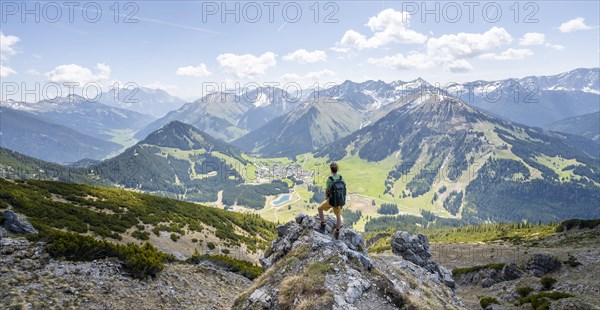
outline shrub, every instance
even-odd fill
[[[573,295],[567,293],[559,292],[538,292],[540,293],[530,295],[526,297],[521,297],[519,300],[519,306],[530,302],[533,309],[547,309],[550,304],[548,300],[549,299],[557,300],[565,298],[573,297]]]
[[[498,300],[496,298],[490,297],[484,297],[480,299],[480,305],[483,309],[487,308],[490,304],[499,304]]]
[[[209,242],[208,241],[207,246],[210,250],[214,250],[216,247],[214,243],[213,242]]]
[[[70,232],[64,232],[41,227],[39,234],[29,236],[29,240],[41,240],[47,243],[46,251],[53,257],[62,257],[68,260],[77,261],[88,261],[112,257],[117,258],[123,262],[124,269],[136,278],[144,278],[149,275],[156,276],[163,268],[163,262],[174,260],[174,257],[160,252],[148,242],[141,246],[131,243],[124,245],[113,244],[104,240],[97,240],[92,237]]]
[[[180,236],[177,234],[173,233],[170,235],[170,239],[175,242],[177,242],[179,240]]]
[[[526,286],[516,287],[516,291],[521,297],[525,297],[529,295],[533,290],[533,288]]]
[[[542,285],[545,290],[549,290],[552,289],[552,288],[557,281],[555,278],[547,276],[545,276],[541,278],[540,281]]]
[[[188,260],[189,263],[197,264],[203,261],[208,261],[214,264],[222,267],[230,271],[238,273],[247,278],[253,280],[258,277],[264,272],[264,268],[258,266],[246,261],[240,260],[235,259],[224,255],[201,255],[196,251]]]
[[[132,236],[133,237],[139,240],[149,240],[150,234],[151,233],[147,232],[138,230],[136,231],[135,231],[131,234]]]
[[[190,240],[194,243],[197,243],[198,241],[198,239],[197,238],[193,238]]]
[[[464,274],[481,270],[485,269],[489,269],[500,270],[506,265],[503,263],[496,263],[494,264],[483,265],[464,268],[456,268],[452,270],[452,273],[454,277],[459,277]]]
[[[229,249],[225,249],[225,248],[220,251],[224,254],[229,254],[230,253]]]
[[[566,259],[563,263],[571,267],[576,267],[580,265],[581,265],[581,263],[577,261],[577,259],[573,256],[569,254],[569,257],[567,261]]]

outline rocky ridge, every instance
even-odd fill
[[[325,231],[319,231],[318,219],[301,213],[295,220],[281,225],[277,227],[278,236],[260,263],[268,270],[257,279],[251,289],[242,294],[234,304],[234,309],[406,309],[422,309],[429,308],[464,309],[463,303],[453,294],[451,277],[445,279],[443,269],[430,259],[425,264],[428,268],[400,256],[384,257],[371,257],[367,254],[364,239],[361,234],[342,226],[338,240],[334,239],[332,232],[335,225],[335,218],[327,216]],[[423,242],[409,242],[404,245],[407,250],[426,256],[427,247],[422,247],[428,241],[422,237],[416,237]]]

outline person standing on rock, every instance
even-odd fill
[[[320,230],[324,232],[325,230],[325,226],[324,211],[328,211],[332,208],[336,218],[336,227],[334,233],[336,239],[339,238],[339,233],[342,222],[341,218],[342,208],[345,204],[346,196],[346,185],[341,175],[337,174],[339,166],[334,162],[330,164],[331,175],[327,178],[326,185],[326,199],[318,208],[320,220]]]

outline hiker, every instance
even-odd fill
[[[338,165],[334,162],[330,164],[331,175],[327,178],[326,187],[326,199],[318,208],[320,220],[320,230],[325,232],[325,226],[324,211],[328,211],[332,208],[336,218],[336,227],[334,233],[336,239],[339,239],[339,232],[342,222],[341,218],[342,208],[345,204],[346,186],[342,178],[342,176],[337,174],[338,170]]]

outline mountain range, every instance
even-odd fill
[[[284,90],[258,89],[248,94],[213,93],[181,107],[141,129],[136,135],[140,140],[115,157],[100,162],[86,161],[61,175],[77,174],[79,179],[90,177],[118,186],[185,200],[247,206],[258,210],[265,206],[265,197],[287,192],[289,186],[303,186],[298,201],[317,201],[318,188],[306,185],[287,173],[281,178],[291,177],[290,182],[253,183],[255,173],[265,157],[285,157],[289,159],[268,159],[268,162],[289,162],[304,171],[294,175],[316,173],[314,167],[338,160],[352,192],[388,203],[395,203],[414,214],[422,209],[469,222],[534,220],[553,221],[575,217],[600,217],[596,203],[600,197],[600,147],[592,134],[596,113],[585,117],[590,123],[575,119],[566,123],[584,124],[592,129],[549,131],[514,121],[452,95],[452,91],[437,88],[421,79],[408,82],[343,82],[338,89],[316,90],[302,102],[290,102]],[[589,86],[596,82],[594,69],[578,69],[559,77],[537,77],[547,94],[565,96],[571,101],[558,101],[551,107],[556,114],[580,103],[572,99],[582,95],[600,98]],[[3,161],[3,171],[11,171],[18,161],[13,158]],[[35,117],[46,116],[38,103]],[[28,155],[35,150],[23,150]],[[79,115],[76,119],[90,119]],[[120,111],[110,107],[108,111]]]
[[[178,108],[186,102],[182,99],[171,95],[164,90],[144,87],[135,86],[133,87],[113,88],[107,92],[103,93],[100,102],[107,105],[140,113],[150,115],[156,118],[162,117],[169,112]]]

